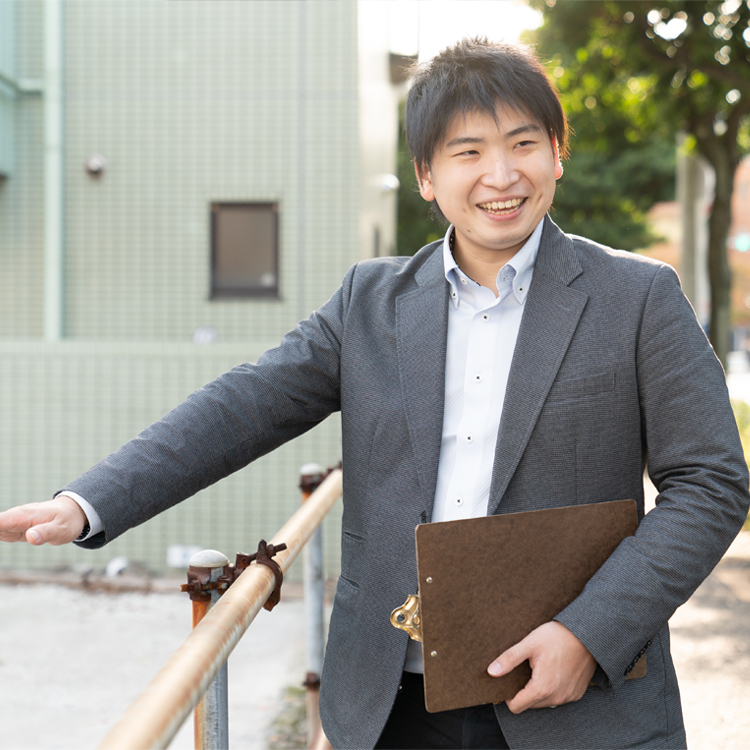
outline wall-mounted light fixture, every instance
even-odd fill
[[[193,343],[203,345],[216,343],[219,337],[217,332],[212,326],[200,326],[193,331],[192,339]]]
[[[385,194],[395,192],[400,188],[400,182],[396,175],[390,174],[383,174],[378,177],[378,187],[381,192]]]
[[[87,173],[92,177],[98,178],[104,173],[106,166],[106,161],[104,157],[98,154],[92,154],[86,161],[84,166]]]

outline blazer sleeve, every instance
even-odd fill
[[[748,512],[748,471],[727,391],[724,373],[682,292],[675,272],[665,265],[655,273],[643,312],[637,343],[637,369],[642,434],[647,453],[647,470],[658,492],[655,508],[643,517],[636,534],[623,542],[587,585],[581,595],[555,618],[575,633],[594,656],[607,678],[603,683],[617,689],[623,684],[627,671],[649,643],[712,570],[742,526]]]
[[[97,549],[121,534],[243,467],[287,441],[307,431],[340,407],[340,351],[355,270],[353,266],[339,289],[327,303],[285,336],[279,346],[264,353],[257,362],[239,365],[192,394],[173,410],[64,488],[82,495],[96,510],[104,523],[104,531],[80,543],[84,547]]]

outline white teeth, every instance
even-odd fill
[[[485,210],[489,210],[494,211],[511,209],[520,206],[524,199],[511,199],[504,201],[494,201],[482,204],[479,204],[479,207]]]

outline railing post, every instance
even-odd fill
[[[277,586],[276,573],[265,564],[245,567],[214,608],[203,619],[110,730],[99,746],[99,750],[162,750],[168,746],[198,701],[260,611],[270,599]],[[273,537],[269,545],[282,573],[286,573],[310,538],[312,531],[322,522],[342,493],[342,471],[337,467],[327,477],[313,497],[303,504]],[[183,591],[201,593],[205,590],[200,582],[196,579],[183,585]],[[321,731],[318,744],[321,748],[326,739]],[[224,587],[221,575],[216,580]]]
[[[325,640],[322,526],[318,526],[304,549],[304,594],[306,615],[307,665],[306,680],[308,747],[314,747],[322,731],[319,716],[319,703],[320,677],[322,670]],[[300,469],[300,486],[303,504],[324,480],[326,473],[320,465],[312,463],[303,465]]]
[[[226,750],[228,746],[228,670],[225,662],[196,706],[194,712],[194,750]],[[224,554],[215,550],[202,550],[191,557],[187,581],[197,580],[202,583],[215,582],[225,571],[230,562]],[[222,592],[217,588],[203,594],[191,594],[193,605],[193,629],[197,626],[210,609],[218,600]]]

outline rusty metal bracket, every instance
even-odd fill
[[[317,673],[313,672],[307,672],[305,681],[302,683],[302,687],[309,689],[319,690],[321,683],[320,677]]]
[[[273,571],[276,578],[276,585],[270,597],[264,605],[265,609],[272,610],[280,599],[281,588],[283,581],[283,573],[277,563],[271,559],[277,552],[287,549],[287,544],[281,543],[276,545],[268,544],[264,540],[260,540],[257,552],[252,554],[238,553],[236,557],[236,564],[223,566],[221,575],[214,580],[210,580],[212,568],[190,566],[187,575],[188,582],[181,585],[181,592],[187,592],[192,601],[210,601],[211,591],[216,590],[221,594],[228,589],[245,569],[253,562],[267,566]]]
[[[276,580],[275,588],[264,605],[265,610],[272,610],[280,600],[281,588],[283,581],[283,573],[277,563],[271,558],[278,552],[286,549],[287,545],[283,543],[276,545],[268,544],[262,538],[259,543],[257,552],[248,556],[249,560],[269,567],[274,573]]]
[[[218,588],[215,582],[210,581],[211,568],[197,567],[191,565],[188,569],[187,578],[188,582],[181,585],[181,591],[189,593],[189,598],[193,601],[200,601],[207,602],[211,600],[210,590]]]
[[[326,470],[322,470],[311,473],[304,473],[300,475],[300,481],[299,488],[307,497],[314,492],[331,473],[337,469],[342,469],[342,462],[340,461],[335,466],[331,467]],[[304,468],[311,465],[306,465]]]

